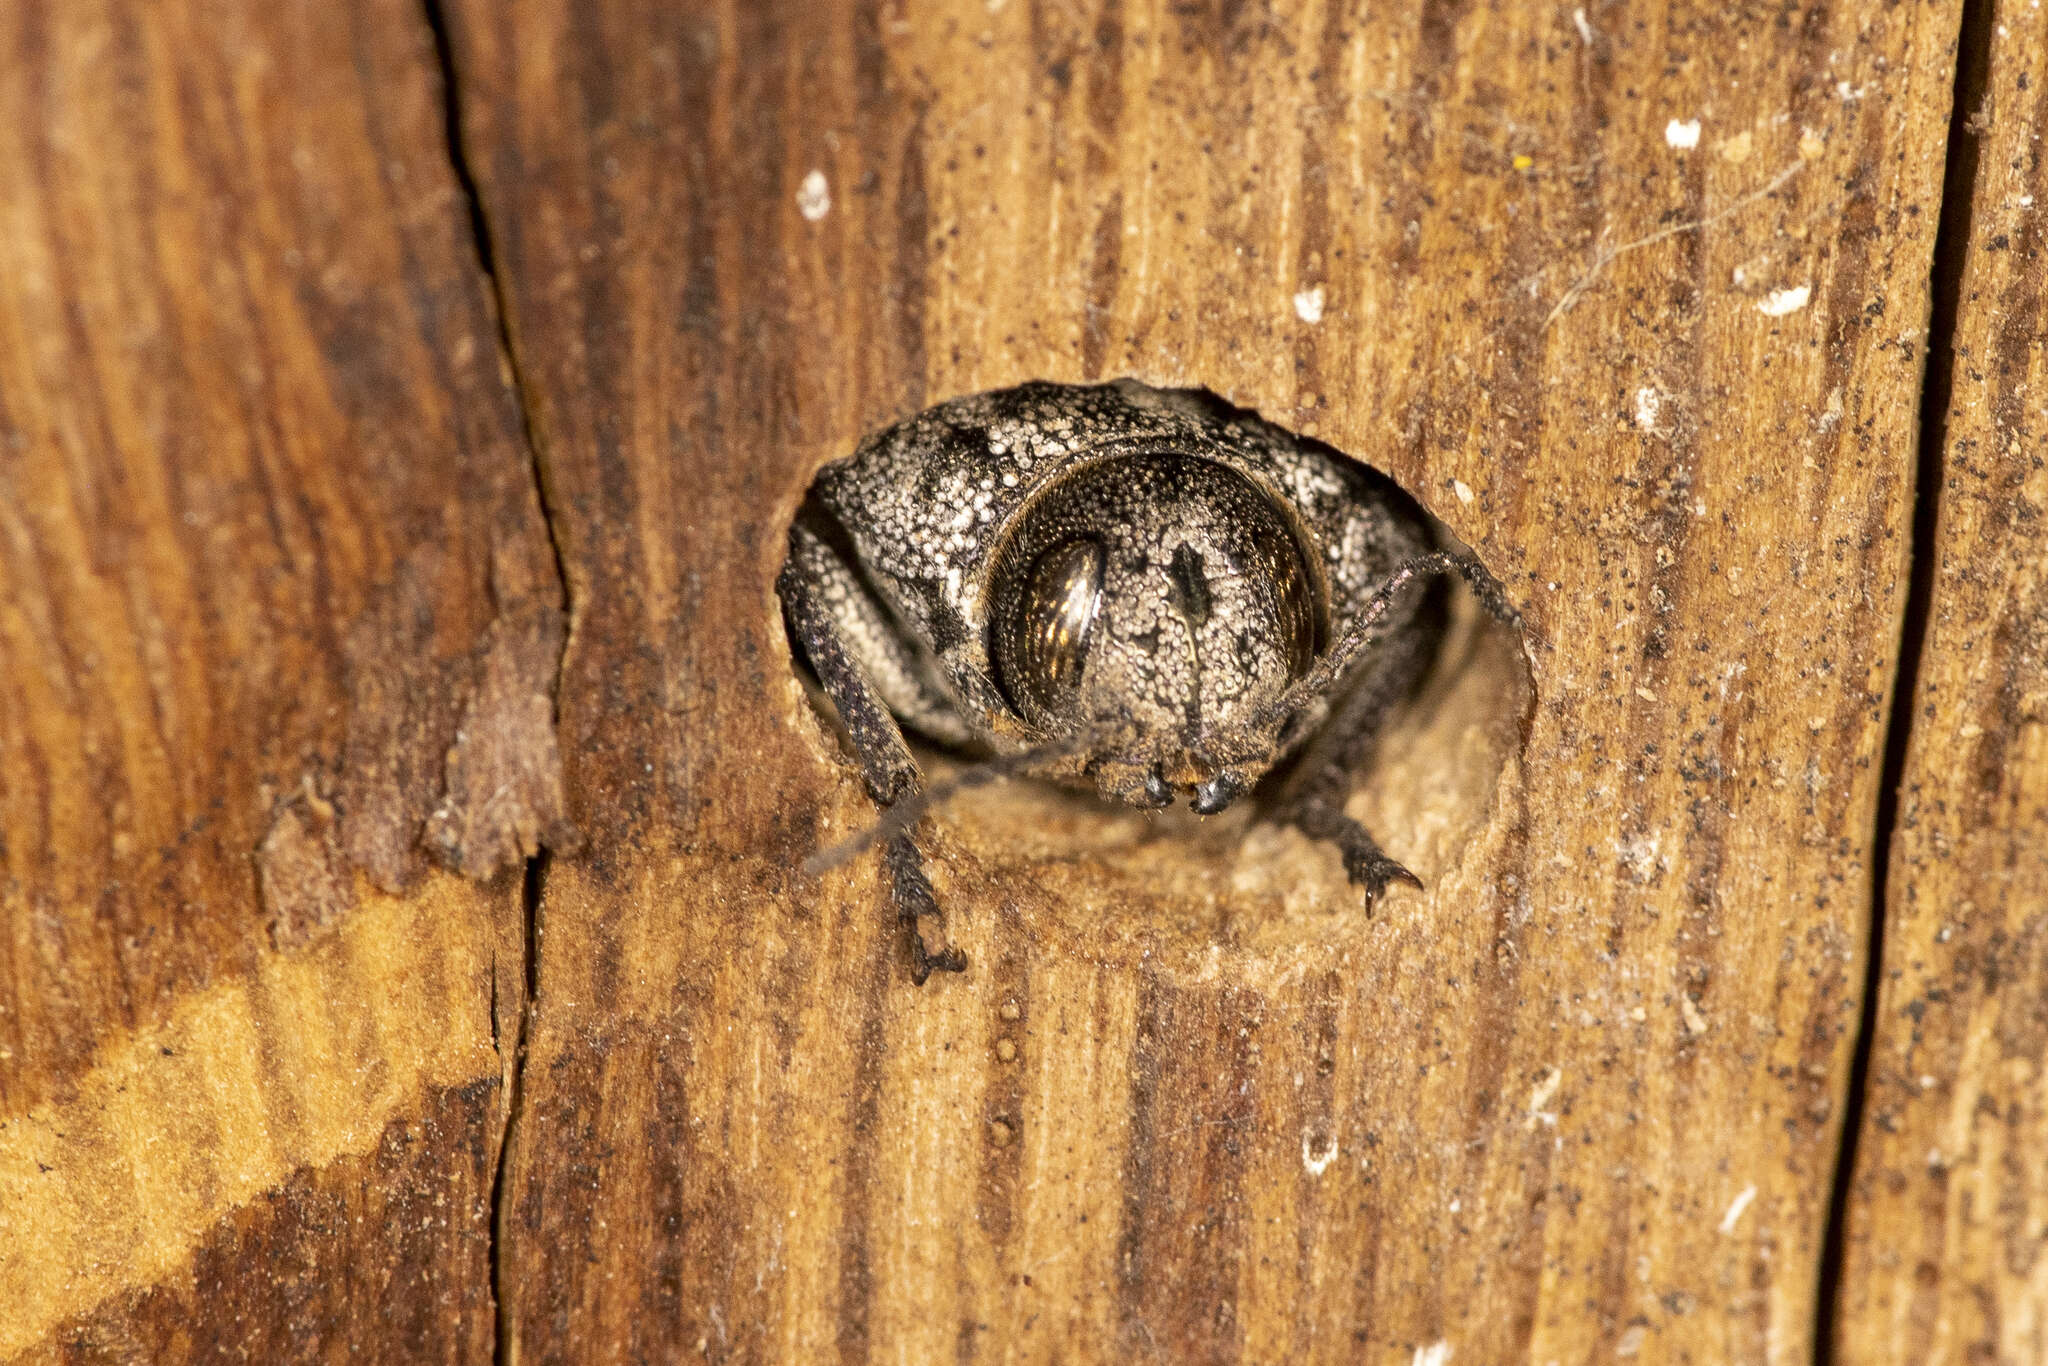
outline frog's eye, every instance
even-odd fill
[[[1033,563],[996,634],[996,664],[1013,700],[1042,715],[1059,716],[1079,685],[1102,596],[1105,562],[1104,546],[1094,539],[1077,539],[1058,544],[1042,553]]]

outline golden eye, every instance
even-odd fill
[[[1314,588],[1301,554],[1292,537],[1283,532],[1262,542],[1260,559],[1273,587],[1282,646],[1287,655],[1290,682],[1303,676],[1313,664],[1320,644]]]
[[[1033,566],[998,642],[999,668],[1016,696],[1042,713],[1057,715],[1078,686],[1102,595],[1105,554],[1100,542],[1088,539],[1069,541],[1042,554]]]

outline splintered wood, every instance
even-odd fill
[[[490,1211],[510,1049],[523,994],[519,877],[459,878],[520,865],[526,830],[564,831],[549,704],[562,640],[561,590],[444,130],[430,31],[416,5],[390,0],[347,6],[32,0],[0,8],[0,1358],[120,1361],[489,1358],[493,1339]]]

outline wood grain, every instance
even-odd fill
[[[2042,1059],[2048,1038],[2048,533],[2041,513],[2048,500],[2048,313],[2048,163],[2048,47],[2038,10],[2025,3],[1987,6],[1988,76],[1979,102],[1966,109],[1977,143],[1953,344],[1953,373],[1940,466],[1931,594],[1888,878],[1882,978],[1851,1204],[1837,1331],[1842,1362],[2015,1363],[2048,1360],[2048,1100]]]
[[[0,1357],[170,1361],[250,1351],[271,1358],[480,1359],[493,1338],[489,1204],[504,1113],[498,1036],[522,1006],[522,914],[518,872],[538,833],[563,834],[550,710],[561,639],[561,593],[487,289],[448,152],[432,34],[418,8],[392,0],[348,7],[32,0],[0,9],[0,958]]]
[[[1388,1361],[1792,1361],[1806,1358],[1871,905],[1874,813],[1905,581],[1915,422],[1957,7],[1851,2],[1790,12],[1673,2],[1625,6],[1048,3],[498,5],[450,6],[469,162],[480,186],[574,613],[560,701],[571,810],[593,839],[587,858],[551,865],[539,913],[538,1003],[511,1141],[502,1253],[508,1359]],[[989,795],[934,824],[934,874],[974,966],[964,979],[911,988],[870,861],[810,882],[801,859],[868,818],[856,781],[794,680],[770,592],[788,518],[815,470],[877,425],[949,395],[1026,379],[1116,376],[1205,386],[1388,468],[1485,556],[1526,615],[1534,702],[1526,737],[1489,738],[1510,697],[1499,655],[1472,654],[1358,797],[1432,886],[1363,918],[1325,851],[1254,832],[1241,849],[1164,829],[1085,837],[1099,817],[1028,789]]]
[[[1959,5],[1362,5],[1037,0],[450,6],[463,132],[515,344],[505,356],[445,125],[429,14],[396,0],[342,7],[29,2],[0,15],[0,1360],[323,1360],[1796,1361],[1831,1323],[1836,1361],[2031,1362],[2048,1355],[2041,1002],[2048,997],[2048,614],[2041,597],[2044,34],[2029,0],[1990,0],[1946,426],[1895,842],[1876,823],[1915,494],[1914,443]],[[1028,784],[970,793],[924,834],[970,973],[913,989],[871,859],[811,880],[802,859],[871,819],[856,778],[792,671],[771,594],[787,520],[814,472],[876,426],[943,397],[1021,379],[1116,376],[1206,386],[1388,468],[1488,560],[1526,616],[1523,642],[1467,618],[1352,802],[1430,885],[1362,916],[1330,851],[1250,821],[1121,816]],[[1887,923],[1837,1299],[1818,1284],[1878,867]],[[517,867],[551,844],[529,942]]]

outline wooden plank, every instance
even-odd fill
[[[626,1360],[680,1353],[797,1360],[1799,1361],[1807,1357],[1872,887],[1872,828],[1902,599],[1926,300],[1957,7],[1863,1],[1768,13],[1713,4],[1177,5],[1121,0],[559,6],[465,0],[451,7],[469,155],[484,197],[574,603],[561,715],[573,810],[595,837],[590,859],[553,865],[541,909],[538,1006],[506,1180],[507,1350],[521,1360]],[[796,865],[869,817],[857,783],[794,681],[771,595],[786,523],[814,471],[876,426],[946,396],[1030,379],[1117,376],[1204,386],[1386,466],[1488,559],[1526,615],[1536,704],[1519,746],[1500,658],[1465,664],[1359,797],[1432,886],[1363,918],[1325,851],[1280,837],[1147,836],[1026,786],[987,793],[935,822],[932,857],[971,971],[913,990],[870,861],[813,882]]]
[[[466,208],[449,161],[433,38],[418,7],[396,0],[351,7],[31,0],[0,9],[0,1290],[0,1358],[176,1361],[246,1351],[269,1360],[482,1358],[491,1351],[490,1198],[504,1111],[498,1038],[522,999],[521,846],[559,817],[548,700],[562,639],[561,594]],[[435,865],[497,877],[474,885]]]
[[[2048,1104],[2043,1059],[2048,1033],[2048,747],[2048,462],[2048,312],[2048,163],[2048,51],[2040,10],[2024,1],[1986,6],[1979,15],[1989,55],[1981,97],[1967,109],[1976,153],[1965,232],[1933,545],[1933,578],[1889,870],[1882,969],[1838,1306],[1837,1360],[1869,1363],[2030,1362],[2048,1359]]]

